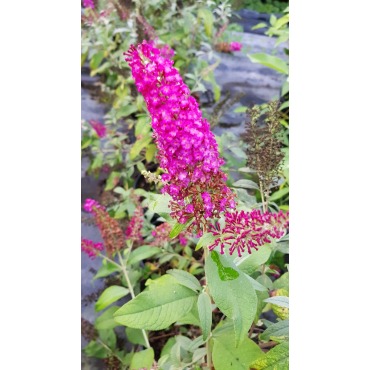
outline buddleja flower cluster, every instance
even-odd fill
[[[91,119],[89,122],[90,124],[96,132],[99,137],[100,138],[104,138],[106,135],[106,127],[98,121]]]
[[[229,42],[231,43],[225,42],[221,42],[216,45],[216,49],[217,51],[227,53],[225,52],[241,51],[242,46],[244,46],[240,43],[236,42]]]
[[[156,229],[152,231],[152,234],[155,238],[155,240],[150,243],[150,246],[155,247],[160,247],[167,243],[171,242],[175,243],[179,241],[184,247],[187,243],[186,232],[180,232],[178,236],[176,238],[172,239],[170,237],[170,233],[172,229],[172,226],[168,223],[164,223],[154,228]]]
[[[81,251],[85,252],[92,260],[97,256],[98,252],[102,251],[104,248],[102,243],[94,243],[90,240],[82,238],[81,239]]]
[[[155,141],[159,152],[158,158],[161,166],[167,173],[162,175],[162,179],[171,183],[164,186],[162,191],[171,195],[174,200],[171,204],[171,216],[183,224],[192,219],[199,236],[203,227],[206,227],[206,218],[219,217],[219,213],[229,208],[235,208],[234,195],[224,182],[228,177],[219,169],[224,162],[219,156],[217,149],[217,143],[206,119],[203,119],[196,100],[190,94],[189,88],[185,85],[179,73],[173,66],[173,61],[160,56],[159,50],[145,41],[136,48],[132,45],[126,54],[137,87],[144,97],[151,115]]]
[[[127,238],[134,242],[136,241],[137,242],[141,243],[142,239],[141,232],[143,224],[143,210],[141,206],[138,206],[135,211],[133,216],[125,233]]]
[[[118,224],[116,220],[110,217],[108,213],[105,211],[105,207],[100,206],[97,201],[91,199],[87,199],[84,204],[84,208],[87,212],[91,213],[94,217],[95,222],[99,229],[103,239],[105,248],[107,253],[111,255],[113,252],[118,250],[122,248],[124,244],[123,233]]]
[[[221,254],[224,254],[225,245],[229,247],[229,254],[232,255],[236,249],[240,258],[242,253],[247,248],[249,254],[251,254],[251,248],[258,250],[257,246],[260,246],[266,243],[271,243],[269,237],[274,238],[279,238],[283,236],[287,228],[289,231],[289,212],[283,214],[281,210],[277,215],[276,213],[266,212],[262,214],[258,209],[251,212],[238,211],[231,213],[225,211],[225,226],[221,231],[218,223],[218,229],[212,226],[212,232],[214,236],[219,236],[212,245],[208,246],[211,251],[218,245],[221,244]]]

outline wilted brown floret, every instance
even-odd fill
[[[81,334],[84,338],[86,340],[89,342],[93,340],[96,340],[98,336],[98,333],[93,324],[81,317]]]
[[[123,248],[124,243],[124,239],[122,230],[120,229],[118,224],[116,220],[110,217],[108,213],[101,208],[93,207],[95,212],[94,217],[96,223],[100,230],[104,244],[107,254],[111,255],[113,252]]]
[[[283,164],[284,154],[281,149],[282,145],[281,136],[280,111],[279,113],[280,102],[276,101],[272,101],[268,103],[268,109],[264,122],[260,122],[261,110],[259,106],[255,105],[246,112],[249,119],[246,123],[246,143],[249,145],[246,151],[247,157],[246,165],[257,172],[259,179],[262,192],[261,196],[265,195],[267,204],[270,193],[270,189],[277,184],[279,173]]]

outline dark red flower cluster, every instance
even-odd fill
[[[90,240],[82,238],[81,239],[81,251],[82,251],[88,254],[88,255],[92,260],[95,259],[96,256],[98,252],[102,251],[104,248],[102,243],[94,243]]]
[[[221,255],[224,251],[225,244],[229,245],[229,254],[232,255],[237,248],[239,258],[246,247],[251,255],[251,248],[258,250],[257,246],[260,246],[266,243],[271,243],[269,237],[274,238],[279,238],[283,236],[286,229],[289,230],[289,212],[283,214],[281,210],[277,215],[276,213],[266,212],[262,214],[258,209],[251,212],[238,211],[233,213],[225,212],[225,226],[221,231],[218,223],[218,229],[214,228],[211,224],[213,236],[219,236],[211,246],[210,244],[209,249],[212,250],[221,243]]]
[[[88,212],[92,213],[94,217],[96,223],[99,229],[103,239],[105,248],[107,253],[111,255],[113,252],[123,248],[124,242],[123,233],[118,224],[116,220],[110,217],[108,213],[98,203],[98,202],[88,198],[85,202],[84,209]]]
[[[131,220],[127,229],[125,233],[127,238],[134,242],[136,241],[137,242],[141,243],[142,239],[141,232],[143,224],[143,210],[141,206],[142,205],[138,205]]]

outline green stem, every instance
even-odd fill
[[[135,294],[128,275],[127,273],[126,266],[129,256],[130,255],[133,243],[129,241],[128,246],[128,251],[127,256],[124,263],[120,252],[118,250],[118,255],[122,266],[122,270],[124,274],[132,299],[136,298],[135,297]],[[143,336],[145,340],[148,349],[149,348],[151,347],[149,342],[148,337],[144,329],[142,329]]]
[[[208,370],[211,370],[212,368],[212,356],[210,342],[211,337],[210,335],[208,339],[206,342],[207,363],[207,366]],[[205,263],[209,255],[209,251],[208,247],[204,247],[204,259]],[[209,288],[208,284],[208,280],[206,285],[205,292],[211,297]]]
[[[98,338],[98,343],[99,341],[101,345],[106,349],[114,356],[122,363],[124,362],[112,351],[112,350],[99,339]]]
[[[106,260],[112,264],[116,265],[118,267],[122,270],[123,270],[123,267],[112,260],[108,257],[104,255],[100,254],[97,255],[97,256],[102,258]]]

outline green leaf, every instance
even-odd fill
[[[213,19],[213,14],[209,9],[205,8],[202,8],[198,10],[198,17],[202,18],[204,20],[204,24],[205,30],[207,36],[210,37],[212,33]]]
[[[260,189],[258,185],[254,182],[250,180],[245,179],[241,179],[232,184],[233,187],[236,187],[250,189],[254,189],[258,190]]]
[[[142,162],[138,162],[137,165],[137,167],[140,172],[140,173],[146,169],[143,163]]]
[[[264,274],[257,277],[257,281],[265,287],[271,290],[273,290],[273,283],[269,277],[265,274]]]
[[[276,29],[277,29],[281,27],[289,22],[289,14],[286,15],[280,18],[275,22],[274,27]]]
[[[260,23],[252,27],[252,30],[259,29],[259,28],[263,28],[267,27],[267,24],[265,23]]]
[[[90,62],[90,66],[92,70],[96,70],[102,61],[104,57],[104,51],[97,51],[92,57]]]
[[[165,275],[153,281],[149,286],[149,289],[141,293],[134,299],[128,302],[116,312],[114,316],[116,321],[123,325],[135,328],[153,330],[159,330],[164,329],[175,322],[181,317],[185,315],[190,311],[197,300],[195,292],[179,283],[176,279],[169,275]]]
[[[274,201],[279,199],[285,196],[285,195],[289,193],[289,187],[285,187],[285,188],[279,190],[273,193],[271,197],[270,196],[269,201]]]
[[[214,338],[214,344],[212,353],[215,370],[244,370],[249,369],[250,364],[254,361],[262,357],[264,354],[257,344],[250,339],[245,337],[241,340],[240,345],[236,348],[234,344],[235,342],[235,335],[233,331],[228,331],[222,335]]]
[[[234,112],[239,113],[245,113],[248,108],[249,107],[242,106],[240,107],[239,107],[235,109],[234,108]]]
[[[117,306],[111,306],[99,316],[96,320],[94,325],[97,330],[112,329],[119,325],[114,319],[113,317],[114,313],[120,308]]]
[[[267,299],[264,300],[264,302],[270,303],[276,305],[287,308],[289,308],[289,297],[281,296],[274,296],[276,297],[271,297]]]
[[[203,339],[205,342],[210,333],[212,324],[212,307],[211,300],[208,294],[206,293],[201,293],[198,298],[198,309],[200,320],[200,326],[202,330]]]
[[[283,320],[273,324],[266,329],[260,336],[260,339],[264,341],[269,341],[271,336],[280,337],[285,336],[283,337],[288,337],[289,335],[289,319],[285,320]]]
[[[255,205],[257,202],[256,197],[254,196],[249,195],[249,194],[246,189],[240,188],[233,188],[233,189],[237,195],[238,200],[240,200],[250,207]]]
[[[132,359],[130,369],[133,370],[139,370],[145,368],[149,369],[152,367],[154,360],[154,352],[153,348],[150,348],[145,350],[138,352],[135,353]]]
[[[186,324],[200,326],[200,321],[198,309],[197,305],[197,301],[195,301],[192,308],[191,309],[188,313],[181,317],[177,319],[176,325],[182,324]]]
[[[138,110],[137,106],[130,105],[126,105],[118,109],[116,113],[116,117],[115,117],[117,120],[123,117],[126,117],[130,115]]]
[[[273,14],[271,14],[270,19],[270,23],[273,27],[274,26],[277,20],[277,17]]]
[[[98,153],[96,157],[95,156],[93,163],[92,161],[91,169],[95,169],[101,167],[103,162],[103,153]]]
[[[81,66],[82,68],[84,64],[88,55],[88,51],[86,52],[81,54]]]
[[[179,233],[185,228],[185,224],[183,224],[176,222],[176,223],[172,229],[169,236],[170,236],[171,239],[177,236],[178,236]]]
[[[261,292],[267,291],[267,289],[264,285],[260,284],[260,283],[249,276],[250,275],[245,274],[245,275],[251,283],[254,289],[258,291],[263,291]]]
[[[276,250],[280,252],[285,254],[289,254],[289,243],[287,242],[280,242],[276,244]]]
[[[135,159],[135,158],[141,151],[143,149],[148,146],[151,142],[152,140],[151,136],[146,136],[148,137],[145,137],[141,140],[136,141],[131,149],[130,154],[130,159]]]
[[[83,352],[89,357],[93,357],[91,356],[98,358],[106,358],[108,354],[108,350],[99,344],[94,341],[90,341],[88,345],[85,348],[84,346]]]
[[[157,247],[152,247],[148,245],[144,245],[135,249],[130,255],[128,260],[127,265],[131,265],[135,263],[139,262],[161,252],[161,249]]]
[[[160,355],[160,357],[162,357],[168,354],[170,354],[171,350],[173,346],[176,342],[176,339],[174,337],[170,337],[162,349]]]
[[[279,111],[283,111],[282,110],[289,107],[289,101],[286,101],[280,106]]]
[[[271,254],[272,250],[270,246],[265,244],[259,247],[258,251],[253,251],[250,255],[248,254],[244,257],[239,260],[238,259],[237,265],[240,270],[245,273],[249,275],[253,273],[260,266],[266,262],[269,258]]]
[[[287,75],[289,74],[289,70],[287,65],[284,61],[277,57],[262,53],[258,53],[256,54],[249,54],[247,55],[253,63],[259,63],[266,66],[274,69],[278,71]]]
[[[288,78],[284,83],[282,87],[281,94],[281,96],[283,96],[289,92],[289,83]]]
[[[110,286],[104,291],[95,305],[95,312],[101,311],[112,303],[127,295],[129,292],[129,290],[123,287],[117,286]]]
[[[156,145],[154,144],[150,144],[147,148],[147,150],[145,156],[147,162],[149,163],[153,160],[155,152],[156,152]]]
[[[113,171],[110,175],[107,180],[107,184],[104,190],[107,191],[113,189],[114,187],[117,183],[117,177],[119,181],[119,179],[121,174],[120,172]]]
[[[143,130],[148,124],[150,128],[150,126],[148,118],[148,116],[142,116],[141,118],[140,116],[135,126],[135,136],[138,136],[140,133],[141,135]]]
[[[115,350],[117,338],[116,339],[116,335],[113,329],[103,329],[105,330],[100,330],[98,331],[99,335],[101,341],[113,351]]]
[[[205,264],[206,275],[208,284],[214,301],[219,309],[228,317],[232,318],[234,322],[235,336],[235,345],[237,346],[241,342],[248,332],[254,318],[256,311],[257,298],[254,288],[245,275],[238,271],[237,267],[225,257],[219,254],[215,251],[212,251]]]
[[[103,262],[103,264],[96,274],[93,279],[94,280],[98,278],[105,277],[115,272],[120,271],[120,268],[117,266],[111,263],[107,262],[105,265]]]
[[[166,271],[166,272],[178,280],[179,283],[183,285],[195,291],[195,292],[200,291],[201,287],[199,281],[192,275],[186,271],[175,269],[171,269]]]
[[[238,157],[241,158],[246,159],[247,157],[246,153],[240,148],[238,147],[234,147],[229,149]]]
[[[219,236],[214,236],[213,233],[205,233],[207,234],[203,234],[201,238],[199,240],[196,246],[195,251],[200,249],[200,248],[204,246],[206,247],[214,243],[215,240],[219,238]]]
[[[191,352],[192,352],[197,348],[206,343],[206,341],[202,339],[204,338],[201,336],[199,336],[199,337],[193,340],[189,348],[187,349]]]
[[[176,222],[176,223],[173,227],[171,231],[169,236],[171,239],[176,237],[183,229],[188,227],[193,220],[193,218],[191,218],[184,224],[183,224]]]
[[[135,344],[139,344],[143,346],[147,347],[145,339],[143,333],[142,329],[138,329],[126,327],[126,334],[127,338],[131,343]]]
[[[172,199],[171,195],[165,194],[161,194],[163,195],[158,195],[156,199],[149,204],[149,208],[155,212],[159,214],[160,213],[170,213],[171,211],[169,207],[170,206],[170,202]]]
[[[238,171],[238,172],[247,173],[255,173],[256,171],[247,167],[241,167],[243,168],[239,168]]]
[[[289,370],[289,342],[287,341],[280,344],[268,351],[266,355],[261,358],[254,361],[249,367],[255,370]]]
[[[278,279],[273,282],[273,288],[276,289],[284,289],[288,291],[289,291],[289,272],[287,272],[284,274]]]
[[[134,352],[129,352],[131,353],[129,353],[124,356],[123,363],[125,365],[130,365],[133,357],[134,356]],[[133,351],[133,349],[131,350]]]
[[[261,284],[266,290],[265,292],[257,291],[256,294],[258,299],[256,315],[254,321],[256,325],[257,323],[264,308],[265,308],[267,304],[263,301],[269,297],[267,290],[267,288],[272,290],[272,282],[270,278],[266,275],[265,274],[257,277],[257,282]]]
[[[83,138],[81,142],[81,150],[87,148],[92,142],[92,138],[86,136],[84,137]]]

